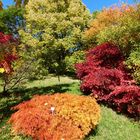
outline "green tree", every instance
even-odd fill
[[[95,19],[100,12],[101,11],[94,11],[92,14],[92,18]]]
[[[19,28],[26,26],[24,24],[23,14],[24,10],[21,8],[17,8],[13,6],[11,6],[6,9],[1,10],[0,13],[0,31],[7,33],[19,34],[18,33]]]
[[[65,62],[65,58],[66,56],[70,56],[76,51],[82,50],[83,48],[82,39],[82,35],[84,31],[88,26],[88,23],[91,17],[90,13],[86,8],[81,1],[82,0],[30,0],[26,6],[25,10],[26,12],[25,16],[26,22],[26,30],[21,30],[20,33],[22,40],[22,46],[25,51],[25,55],[23,53],[23,55],[31,59],[35,59],[38,64],[39,64],[37,68],[39,70],[45,69],[55,73],[60,74],[65,70],[66,63]]]
[[[132,73],[132,75],[139,85],[140,83],[140,46],[139,48],[132,50],[129,56],[126,61],[126,64],[131,71]]]

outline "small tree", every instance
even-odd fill
[[[13,35],[6,35],[1,32],[0,33],[0,66],[2,75],[1,79],[2,78],[4,82],[3,85],[3,93],[6,93],[7,92],[6,87],[6,86],[8,82],[8,76],[12,74],[13,70],[12,66],[12,62],[14,62],[17,58],[16,49],[17,51],[17,41],[11,36]]]

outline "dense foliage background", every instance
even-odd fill
[[[136,120],[140,120],[140,32],[140,5],[137,1],[134,5],[122,4],[120,6],[114,5],[114,6],[90,13],[86,6],[79,0],[14,0],[15,4],[4,9],[2,1],[0,0],[0,91],[0,126],[4,124],[9,131],[7,139],[13,135],[18,139],[25,138],[19,134],[23,134],[36,139],[63,139],[62,135],[67,138],[74,140],[88,137],[89,133],[94,129],[94,136],[98,131],[95,127],[99,122],[100,114],[100,109],[95,100],[100,104],[104,104],[118,112],[134,118]],[[99,134],[103,130],[107,134],[106,128],[112,127],[111,132],[109,136],[103,135],[95,138],[102,140],[109,138],[108,140],[121,140],[125,138],[135,139],[139,138],[139,123],[133,124],[128,118],[127,125],[118,123],[120,119],[117,114],[105,115],[109,113],[106,107],[102,106],[101,109],[103,118],[101,122],[101,128],[99,123]],[[76,79],[76,75],[79,80],[75,80],[68,78],[68,83],[64,80],[61,85],[61,75],[68,75]],[[10,120],[12,127],[6,123],[12,113],[9,109],[15,105],[18,105],[13,108],[19,110],[13,114]],[[83,94],[86,96],[79,96],[67,94],[60,94],[70,90],[73,94]],[[50,96],[47,95],[37,96],[31,99],[34,94],[43,94],[45,93],[55,94]],[[59,83],[56,78],[49,80],[48,74],[57,76]],[[113,116],[117,116],[117,123],[113,124]],[[0,128],[0,136],[4,136],[3,128]],[[136,135],[129,137],[128,133],[130,131]],[[114,133],[117,133],[116,126],[121,132],[114,136]],[[127,131],[122,133],[121,127]],[[25,100],[32,99],[29,101]],[[27,101],[22,103],[22,101]]]

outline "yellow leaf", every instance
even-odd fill
[[[0,73],[4,73],[5,72],[4,68],[0,68]]]

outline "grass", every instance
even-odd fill
[[[56,77],[48,76],[45,80],[41,80],[31,81],[26,84],[22,87],[20,87],[16,88],[9,98],[1,98],[0,101],[0,115],[4,117],[0,120],[0,140],[29,140],[31,139],[26,137],[20,136],[16,136],[12,134],[10,125],[7,122],[10,116],[13,112],[9,110],[11,107],[25,100],[31,99],[33,95],[38,94],[46,94],[60,92],[62,93],[67,92],[72,94],[76,94],[81,95],[82,93],[80,92],[79,85],[80,85],[78,80],[75,80],[71,78],[65,77],[61,77],[60,83]],[[139,122],[135,122],[132,120],[122,115],[115,113],[113,110],[106,107],[102,105],[101,107],[102,113],[102,117],[99,125],[95,131],[91,132],[89,136],[87,136],[85,140],[140,140],[140,124]]]
[[[140,140],[140,124],[132,121],[132,120],[129,119],[122,115],[116,114],[113,110],[108,108],[104,106],[101,106],[102,114],[102,118],[98,127],[96,131],[96,135],[94,131],[87,139],[88,140]],[[94,137],[94,133],[95,135]]]

